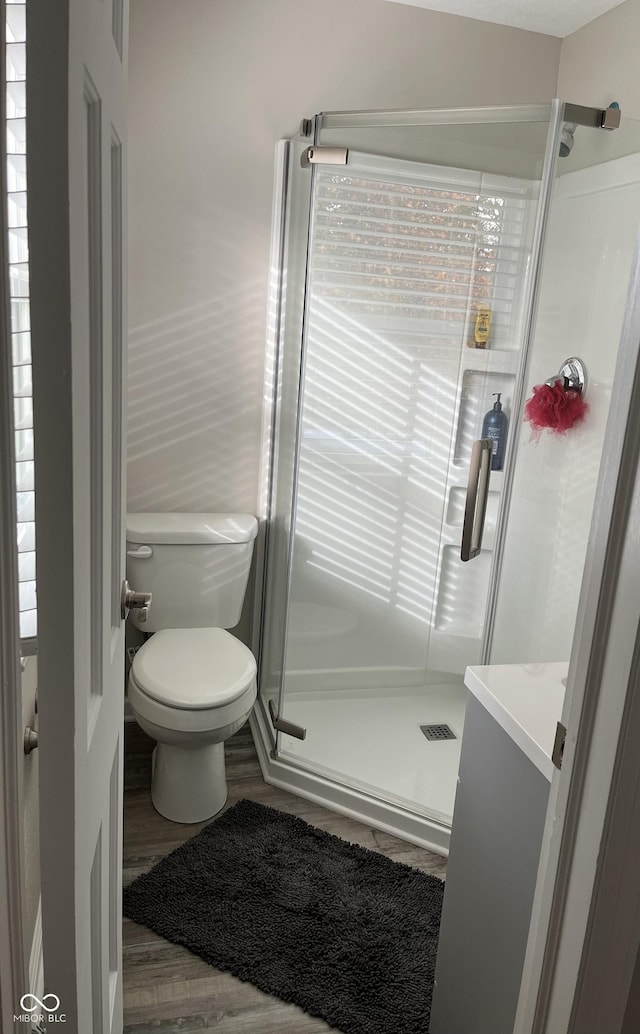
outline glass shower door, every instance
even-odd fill
[[[345,166],[316,164],[303,172],[312,180],[302,351],[295,399],[296,439],[289,498],[276,485],[271,506],[290,506],[286,587],[265,622],[281,617],[281,664],[272,643],[262,679],[263,690],[280,682],[277,714],[307,731],[304,740],[279,733],[278,753],[296,764],[446,824],[452,815],[466,694],[462,680],[466,665],[480,662],[503,472],[491,472],[483,549],[470,564],[460,561],[460,542],[471,450],[497,391],[509,413],[513,406],[528,314],[550,108],[461,113],[459,124],[428,123],[430,113],[389,116],[385,125],[371,125],[373,115],[345,126],[343,116],[322,116],[315,147],[349,148]],[[490,336],[484,348],[475,330],[479,310],[490,310]]]

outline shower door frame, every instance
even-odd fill
[[[560,133],[568,110],[572,121],[585,126],[603,128],[603,110],[571,104],[556,98],[549,104],[500,107],[369,112],[326,112],[300,123],[302,132],[317,147],[322,129],[342,129],[394,125],[411,126],[549,122],[531,249],[533,260],[524,300],[521,338],[512,409],[512,422],[520,421],[524,402],[526,376],[534,333],[546,231],[556,177]],[[273,730],[262,693],[259,677],[259,695],[252,721],[265,780],[326,803],[331,807],[437,851],[447,852],[451,826],[384,800],[329,775],[317,773],[280,752],[281,733]],[[307,253],[299,379],[296,401],[296,433],[287,558],[283,637],[280,652],[280,678],[276,716],[282,719],[285,696],[285,662],[296,517],[295,508],[298,478],[302,402],[307,339],[309,249]],[[273,464],[277,402],[277,375],[271,399],[266,402],[264,428],[268,441],[267,456],[270,461],[262,470],[265,499],[265,535],[262,560],[262,592],[257,594],[254,627],[258,630],[253,644],[259,658],[263,640],[268,563],[268,535],[273,513],[275,490]],[[499,582],[508,510],[516,463],[515,435],[510,436],[507,445],[503,483],[498,513],[496,542],[491,568],[483,632],[482,663],[488,662],[495,618],[495,591]],[[283,197],[274,209],[274,258],[277,253],[278,285],[281,289],[285,272],[287,175],[283,177]],[[278,291],[279,307],[271,342],[276,370],[279,364],[281,343],[278,332],[284,296]],[[315,187],[315,165],[311,165],[309,220],[307,230],[309,244]]]

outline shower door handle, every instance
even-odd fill
[[[274,700],[271,697],[268,702],[268,708],[273,727],[277,731],[301,740],[305,740],[307,729],[289,721],[279,716],[277,710]]]
[[[472,452],[467,491],[460,556],[462,561],[468,561],[480,554],[482,541],[488,496],[491,465],[493,453],[493,442],[489,439],[481,439],[474,442]]]

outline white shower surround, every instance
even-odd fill
[[[546,430],[537,444],[526,425],[522,426],[499,592],[496,628],[491,658],[492,664],[561,660],[570,653],[604,436],[631,265],[640,223],[640,154],[635,154],[559,176],[550,218],[535,337],[531,358],[528,389],[554,375],[565,356],[578,355],[585,361],[590,381],[586,397],[590,409],[584,422],[561,437]]]

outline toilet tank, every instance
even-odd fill
[[[152,593],[152,602],[147,621],[142,623],[136,610],[130,612],[132,623],[143,631],[154,632],[165,628],[210,627],[233,628],[239,621],[247,584],[258,523],[255,517],[247,514],[129,513],[126,525],[126,565],[129,584],[134,591]]]

